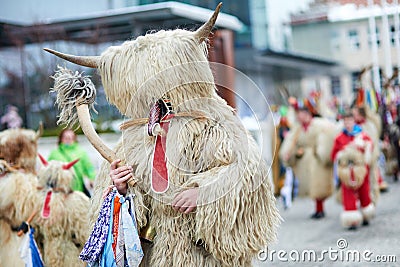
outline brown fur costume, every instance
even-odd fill
[[[297,124],[290,130],[283,142],[279,154],[283,161],[285,155],[289,155],[289,159],[284,164],[292,167],[295,175],[299,180],[299,196],[308,196],[314,199],[323,199],[328,197],[332,194],[333,188],[333,170],[330,155],[333,145],[334,138],[339,131],[339,127],[325,118],[313,118],[306,132],[303,127]]]
[[[24,129],[9,129],[4,131],[0,132],[0,159],[2,159],[9,163],[12,166],[16,168],[22,168],[25,172],[35,173],[37,152],[37,141],[41,134],[41,132],[36,132],[32,130]]]
[[[40,226],[40,231],[43,236],[43,260],[46,266],[64,267],[86,266],[79,258],[79,254],[89,234],[89,219],[88,215],[89,207],[89,198],[83,193],[76,191],[71,191],[71,182],[73,178],[73,173],[72,169],[64,170],[65,163],[54,161],[50,161],[44,166],[42,166],[38,173],[38,179],[39,181],[38,188],[35,192],[35,209],[41,211],[48,189],[53,191],[50,203],[50,216],[47,218],[43,218],[40,213],[36,215],[34,223]],[[53,186],[50,189],[49,185]]]
[[[0,266],[24,266],[20,254],[19,250],[23,237],[18,237],[15,229],[32,214],[34,203],[28,195],[36,188],[37,182],[36,176],[34,175],[35,171],[37,148],[37,141],[41,134],[41,131],[36,132],[28,129],[9,129],[4,131],[0,132],[0,159],[4,160],[1,167],[6,170],[0,178],[0,243],[2,247],[0,250]]]
[[[370,162],[366,162],[364,154],[356,148],[351,146],[346,146],[343,150],[339,152],[337,156],[338,162],[338,175],[341,182],[345,184],[348,188],[358,189],[363,183],[368,170],[366,165],[371,163]],[[354,177],[353,178],[351,172],[350,165],[353,169],[353,173]]]
[[[176,117],[172,120],[167,136],[166,152],[170,186],[165,193],[158,195],[153,193],[150,186],[151,172],[151,162],[155,138],[146,134],[147,125],[139,123],[126,129],[115,151],[129,165],[135,166],[134,175],[138,181],[136,187],[128,188],[130,192],[136,194],[135,202],[138,224],[141,228],[148,224],[155,228],[157,234],[150,249],[145,251],[146,259],[141,266],[249,266],[254,256],[267,244],[275,240],[280,217],[276,208],[272,190],[267,178],[267,165],[261,159],[259,149],[227,103],[217,95],[213,77],[207,58],[207,47],[206,40],[216,19],[215,15],[212,24],[193,32],[179,29],[171,31],[161,31],[143,36],[118,46],[110,47],[96,60],[108,100],[113,104],[125,115],[133,119],[146,118],[152,105],[160,98],[170,99],[175,112],[203,112],[205,118],[201,119],[190,117]],[[172,209],[169,204],[180,191],[194,187],[199,187],[198,205],[196,211],[189,214],[183,214]],[[92,225],[96,218],[102,201],[102,190],[110,184],[109,163],[104,163],[96,181],[93,199]]]
[[[34,202],[29,195],[36,188],[37,180],[35,175],[28,173],[23,173],[19,171],[12,172],[7,172],[4,176],[0,177],[0,242],[1,246],[0,253],[0,267],[15,266],[25,266],[20,256],[19,249],[23,241],[23,237],[18,237],[17,234],[16,228],[31,215],[34,207]]]

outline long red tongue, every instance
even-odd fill
[[[52,190],[49,190],[46,195],[46,197],[43,205],[42,210],[41,216],[44,218],[49,218],[50,214],[50,203],[52,195]]]
[[[169,183],[168,172],[166,164],[167,159],[165,154],[166,150],[166,135],[169,129],[170,119],[175,115],[171,114],[168,114],[161,120],[160,125],[164,131],[164,135],[161,136],[159,135],[156,136],[156,142],[154,151],[153,155],[152,168],[152,178],[151,182],[152,188],[155,193],[162,193],[166,191],[169,187]]]

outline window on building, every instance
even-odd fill
[[[331,76],[331,92],[333,96],[339,96],[341,93],[341,88],[340,77],[338,76]]]
[[[380,47],[381,42],[380,37],[379,28],[376,28],[376,38],[377,46]],[[372,36],[370,30],[368,30],[368,42],[370,48],[372,45]]]
[[[400,38],[400,33],[396,33],[396,29],[394,25],[391,25],[390,28],[390,35],[391,43],[394,47],[396,43],[396,38]]]
[[[331,34],[331,47],[333,51],[339,51],[340,49],[340,36],[338,31],[332,31]]]
[[[359,50],[360,48],[360,40],[359,35],[357,30],[353,29],[348,31],[348,36],[349,40],[350,48],[354,50]]]
[[[357,72],[352,72],[351,76],[352,80],[352,91],[355,92],[357,91],[360,85],[359,77],[360,73],[360,71],[355,71]]]

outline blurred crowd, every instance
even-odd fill
[[[387,181],[397,182],[400,169],[400,93],[398,87],[392,86],[379,94],[372,90],[358,89],[354,99],[349,105],[344,105],[335,97],[328,103],[323,103],[320,92],[314,92],[303,98],[290,97],[285,105],[273,106],[275,124],[273,141],[276,153],[272,166],[273,181],[275,194],[283,203],[284,209],[295,208],[295,197],[305,197],[312,198],[316,205],[312,211],[310,206],[310,218],[317,220],[324,219],[326,212],[324,203],[327,198],[334,197],[343,208],[340,218],[343,227],[350,230],[356,229],[360,226],[367,226],[376,214],[375,209],[381,193],[391,192]],[[74,132],[69,129],[62,130],[58,139],[57,148],[52,151],[48,159],[37,154],[37,142],[42,130],[36,131],[22,128],[22,120],[16,107],[9,105],[1,119],[2,129],[0,133],[0,192],[2,196],[0,200],[0,242],[4,249],[0,250],[0,266],[23,266],[27,262],[36,262],[34,266],[42,266],[43,262],[49,266],[82,266],[82,262],[77,258],[88,237],[87,227],[89,220],[90,195],[95,177],[95,171],[88,155],[79,146]],[[38,156],[42,164],[38,170],[36,162]],[[20,252],[21,247],[30,247],[24,253]],[[60,256],[59,251],[69,252]],[[18,238],[23,234],[27,238]]]
[[[387,181],[397,182],[400,168],[400,120],[399,116],[400,106],[399,90],[398,86],[391,86],[383,89],[379,94],[373,90],[358,88],[353,101],[347,105],[343,104],[336,98],[327,103],[322,103],[320,92],[314,92],[303,98],[290,97],[285,105],[272,107],[275,113],[276,153],[272,168],[275,195],[280,197],[286,210],[293,205],[293,198],[305,196],[315,200],[315,210],[309,214],[312,219],[321,219],[325,217],[324,201],[333,195],[343,208],[340,218],[343,228],[353,230],[362,225],[366,226],[375,215],[375,208],[381,194],[390,191]]]

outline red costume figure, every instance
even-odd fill
[[[344,210],[341,216],[342,225],[350,229],[355,229],[362,221],[365,226],[373,216],[375,211],[374,205],[371,200],[369,179],[370,171],[371,159],[373,148],[373,140],[364,132],[360,126],[355,124],[355,120],[351,113],[344,114],[344,130],[336,137],[333,149],[331,155],[333,161],[337,162],[338,170],[338,175],[341,182],[342,200]],[[357,200],[360,200],[361,212],[357,209]]]

